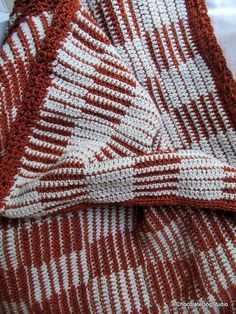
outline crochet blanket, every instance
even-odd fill
[[[213,32],[204,0],[17,0],[6,37],[0,55],[0,313],[233,313],[235,290],[235,269],[234,258],[236,194],[236,86]]]

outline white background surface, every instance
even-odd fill
[[[230,68],[235,80],[236,78],[236,0],[206,0],[208,8],[208,12],[211,18],[212,23],[214,28],[215,34],[222,49],[223,49],[224,55],[227,61],[228,67]]]
[[[14,0],[2,0],[5,4],[9,12],[11,12],[13,6]]]
[[[8,6],[6,6],[6,3],[1,0],[0,1],[0,44],[1,46],[4,37],[7,24],[9,17],[9,12],[11,5],[14,2],[11,0],[7,0],[8,1]],[[11,3],[9,2],[11,1]]]

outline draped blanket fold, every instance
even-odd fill
[[[38,0],[26,1],[18,0],[15,4],[8,31],[0,55],[0,313],[186,313],[189,309],[198,313],[233,313],[233,297],[235,293],[235,273],[234,258],[236,194],[236,86],[216,39],[203,0]]]

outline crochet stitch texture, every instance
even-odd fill
[[[235,292],[235,229],[236,193],[236,86],[215,38],[203,0],[31,0],[17,0],[8,31],[0,56],[0,313],[207,313],[233,313]],[[193,303],[189,309],[184,303]],[[203,307],[198,304],[209,303]]]

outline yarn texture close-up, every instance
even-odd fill
[[[0,313],[86,313],[108,314],[119,313],[218,313],[233,314],[236,304],[235,233],[236,189],[236,84],[217,39],[204,0],[16,0],[0,54]]]

